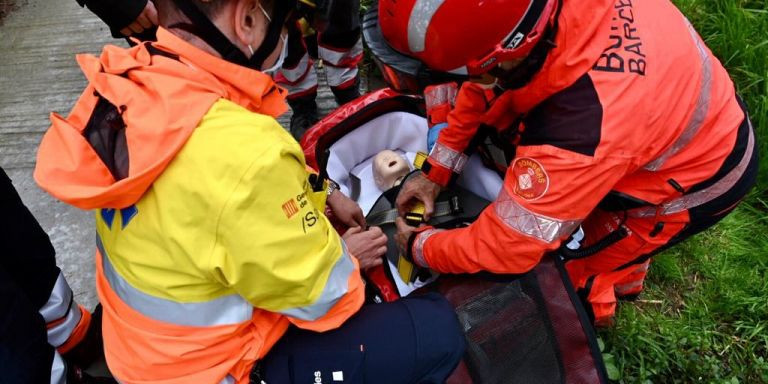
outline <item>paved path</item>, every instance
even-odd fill
[[[94,283],[94,234],[92,214],[73,208],[55,200],[39,189],[32,179],[36,150],[42,135],[49,126],[48,114],[53,111],[66,115],[85,86],[85,80],[75,62],[75,53],[98,53],[105,44],[125,45],[122,41],[111,39],[109,32],[99,19],[77,5],[74,0],[18,0],[18,9],[6,16],[0,27],[0,163],[13,180],[24,201],[49,235],[56,249],[58,264],[68,279],[76,295],[76,300],[92,309],[97,301]],[[322,113],[336,107],[328,88],[322,86],[318,102]],[[290,118],[287,114],[279,119],[285,127]]]

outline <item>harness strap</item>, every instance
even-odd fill
[[[453,196],[449,200],[437,202],[435,204],[435,210],[432,217],[444,217],[454,215],[463,211],[461,205],[457,196]],[[370,215],[366,220],[367,224],[371,226],[378,226],[386,224],[394,224],[399,214],[397,208],[381,211]]]

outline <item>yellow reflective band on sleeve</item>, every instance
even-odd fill
[[[101,255],[104,275],[113,291],[122,301],[133,309],[146,316],[155,320],[178,325],[195,326],[212,326],[236,324],[251,320],[253,313],[253,308],[248,302],[238,295],[228,295],[219,297],[215,299],[203,302],[182,303],[149,295],[136,289],[120,276],[112,265],[102,243],[101,238],[97,236],[97,247]]]
[[[280,313],[298,319],[308,321],[313,321],[325,315],[348,291],[348,283],[350,276],[356,270],[347,249],[342,239],[342,255],[333,267],[325,286],[321,294],[314,303],[306,306],[281,310]]]

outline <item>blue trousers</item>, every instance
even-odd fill
[[[361,383],[372,384],[443,383],[455,368],[463,355],[465,347],[464,337],[452,307],[443,297],[434,294],[404,298],[398,301],[389,303],[364,305],[359,312],[337,329],[322,333],[311,332],[292,327],[261,362],[263,380],[268,384],[295,383]]]

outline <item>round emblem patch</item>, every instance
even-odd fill
[[[514,189],[514,193],[527,200],[536,200],[545,194],[549,186],[549,177],[540,163],[530,158],[519,158],[514,163],[512,167],[512,175],[514,176],[516,184]]]

